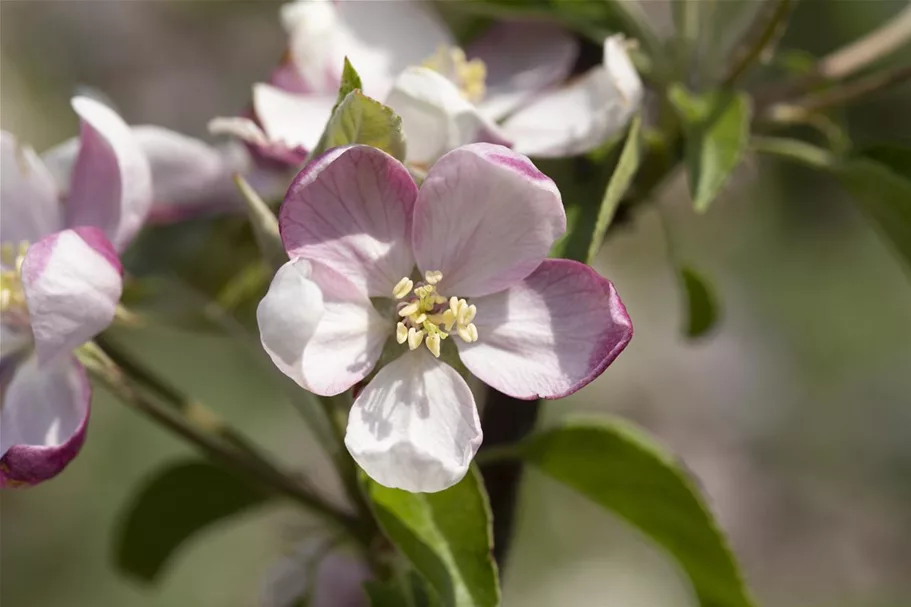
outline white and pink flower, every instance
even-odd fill
[[[254,85],[253,106],[255,118],[219,118],[209,128],[244,139],[267,156],[298,164],[317,143],[336,100],[344,57],[348,57],[361,76],[366,94],[387,104],[401,116],[408,143],[408,163],[427,168],[445,152],[465,144],[482,141],[504,144],[528,156],[557,157],[578,154],[594,149],[623,129],[640,106],[644,86],[629,58],[621,35],[604,40],[602,64],[567,82],[578,53],[578,42],[568,33],[555,25],[538,22],[499,23],[462,52],[445,26],[425,3],[412,1],[386,2],[299,0],[282,7],[282,21],[289,35],[289,56],[267,84]]]
[[[20,145],[11,134],[0,132],[0,158],[2,162],[0,242],[0,383],[2,410],[0,414],[0,486],[36,484],[57,474],[77,455],[85,438],[91,392],[84,368],[72,355],[72,351],[111,324],[122,290],[122,270],[118,254],[133,238],[144,221],[152,201],[149,163],[127,126],[114,111],[96,101],[79,96],[71,103],[82,121],[79,152],[73,166],[67,193],[63,197],[50,170],[31,148]]]
[[[404,165],[378,149],[362,146],[335,148],[314,161],[297,176],[286,196],[279,219],[284,245],[291,260],[278,271],[257,312],[263,345],[277,366],[304,388],[321,395],[341,394],[377,371],[358,395],[349,414],[346,443],[353,457],[370,476],[384,485],[415,491],[441,491],[462,479],[483,437],[474,397],[460,371],[462,367],[496,390],[520,399],[561,398],[588,384],[614,360],[632,337],[632,324],[612,284],[589,267],[576,261],[547,259],[548,252],[567,226],[557,186],[526,158],[502,146],[480,143],[461,147],[440,158],[419,188]]]

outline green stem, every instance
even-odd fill
[[[301,479],[280,469],[257,451],[247,440],[222,422],[207,409],[205,415],[186,407],[186,400],[145,370],[135,365],[128,369],[120,367],[105,346],[90,343],[82,352],[81,358],[93,378],[103,385],[123,403],[143,414],[173,433],[190,443],[206,455],[228,467],[241,473],[254,483],[291,499],[344,530],[366,547],[373,537],[372,530],[361,521],[340,511],[311,491]],[[157,394],[170,405],[166,406],[142,393],[135,384],[148,388],[157,387]],[[143,381],[132,376],[137,370]]]
[[[346,426],[343,414],[350,409],[352,402],[349,392],[333,397],[324,397],[320,396],[316,398],[328,422],[333,439],[333,451],[331,455],[348,494],[351,500],[357,508],[361,516],[371,521],[372,515],[364,497],[358,477],[358,470],[356,464],[349,454],[345,445]]]
[[[793,6],[792,0],[776,0],[759,11],[750,29],[744,37],[745,43],[735,54],[735,59],[722,82],[723,86],[731,86],[759,59],[770,45],[777,41],[783,31],[788,16]]]

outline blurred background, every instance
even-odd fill
[[[723,320],[710,335],[693,342],[683,338],[683,301],[656,212],[650,204],[613,231],[596,267],[616,283],[637,328],[633,343],[599,380],[567,400],[545,404],[542,425],[574,412],[599,411],[624,415],[647,427],[678,453],[701,481],[762,606],[886,607],[911,603],[911,277],[834,182],[805,170],[751,157],[705,217],[692,214],[683,179],[674,179],[656,200],[667,219],[679,258],[711,280],[722,306]],[[1,1],[0,9],[0,125],[41,151],[75,134],[78,125],[67,99],[81,86],[104,92],[130,124],[153,123],[202,138],[210,117],[235,114],[247,105],[251,83],[263,79],[281,55],[286,38],[277,19],[280,3],[243,1]],[[141,481],[164,463],[191,454],[188,448],[99,391],[86,447],[62,476],[33,490],[5,492],[0,497],[0,603],[7,607],[109,605],[121,607],[255,605],[264,574],[312,524],[295,511],[271,507],[221,525],[184,547],[156,587],[144,587],[119,575],[111,565],[111,540],[120,513]],[[676,566],[634,530],[557,484],[530,471],[523,486],[517,535],[504,579],[505,606],[673,607],[694,602]],[[179,325],[116,331],[112,337],[273,451],[335,491],[327,464],[257,344]],[[803,1],[780,47],[820,56],[874,27],[907,5],[887,0]],[[911,88],[905,86],[848,109],[840,116],[855,142],[911,140]],[[202,253],[213,228],[204,221],[148,234],[138,246],[170,263],[175,247],[188,276],[227,271],[217,252]],[[736,26],[759,2],[718,2],[718,35],[736,38]],[[645,2],[646,8],[667,33],[666,3]]]

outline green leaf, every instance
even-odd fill
[[[461,482],[440,493],[413,493],[384,487],[365,478],[366,490],[379,524],[389,539],[427,580],[444,607],[492,607],[499,604],[500,592],[496,567],[491,556],[492,537],[491,518],[487,496],[479,473],[472,469]]]
[[[846,159],[841,159],[827,150],[800,141],[782,138],[765,137],[753,142],[752,147],[759,152],[768,153],[804,164],[812,168],[823,169],[834,175],[903,260],[911,269],[911,149],[899,146],[878,146]]]
[[[115,537],[115,563],[119,569],[147,583],[155,581],[168,561],[181,545],[201,531],[218,522],[245,512],[270,500],[269,494],[251,485],[231,472],[203,461],[182,461],[159,470],[139,492],[124,513]]]
[[[640,137],[641,123],[641,116],[636,116],[631,123],[625,144],[621,153],[620,158],[606,189],[597,218],[586,258],[586,263],[591,264],[601,247],[607,230],[613,218],[619,204],[632,182],[639,165],[641,153],[641,141]]]
[[[896,147],[892,148],[878,148],[839,164],[835,169],[837,178],[856,201],[864,212],[874,223],[877,228],[911,268],[911,150]]]
[[[393,582],[368,581],[364,583],[364,590],[369,599],[371,607],[402,607],[408,605],[408,600],[398,585]]]
[[[596,503],[629,521],[673,555],[688,576],[702,607],[747,607],[752,605],[734,558],[695,483],[670,453],[658,446],[641,430],[620,419],[572,421],[556,428],[533,435],[518,446],[519,452],[524,459],[555,479],[575,489]]]
[[[349,94],[355,90],[363,90],[361,78],[346,56],[344,59],[344,63],[341,78],[340,86],[336,102],[333,108],[333,112],[344,100]]]
[[[683,122],[687,140],[686,153],[686,163],[691,194],[696,212],[705,212],[742,159],[749,143],[751,112],[750,99],[743,93],[737,94],[720,91],[703,95],[693,95],[679,85],[671,85],[667,96]]]
[[[697,338],[703,336],[716,324],[718,317],[718,304],[717,297],[707,281],[692,268],[684,266],[680,270],[680,277],[685,291],[687,306],[687,320],[686,335],[690,338]]]
[[[400,117],[385,105],[365,95],[359,90],[354,90],[348,94],[335,110],[326,127],[325,131],[314,155],[334,147],[352,144],[366,144],[380,149],[401,161],[405,159],[405,140]]]

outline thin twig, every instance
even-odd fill
[[[873,93],[882,91],[911,79],[911,64],[894,69],[877,72],[837,87],[815,94],[806,96],[792,103],[773,106],[767,110],[767,114],[772,115],[782,107],[791,108],[796,108],[808,114],[845,104],[856,99]]]
[[[759,59],[770,45],[780,37],[794,3],[790,0],[772,0],[759,10],[749,29],[744,36],[744,44],[734,52],[735,58],[722,82],[723,86],[729,86],[736,82],[748,69],[753,63]]]
[[[118,397],[120,401],[143,414],[196,447],[205,454],[247,477],[250,481],[291,499],[335,524],[349,533],[363,545],[369,544],[373,532],[360,521],[338,510],[308,489],[299,478],[284,472],[261,455],[251,455],[249,442],[245,440],[235,441],[240,435],[220,422],[214,426],[199,416],[185,415],[180,403],[170,402],[168,407],[146,396],[134,386],[132,379],[108,354],[102,346],[84,348],[82,359],[93,378]],[[166,390],[158,394],[165,400]]]

